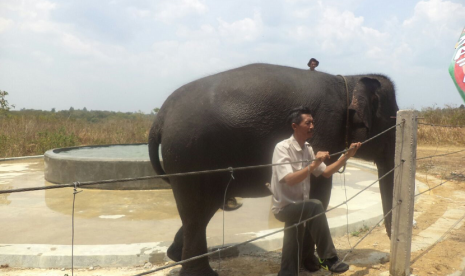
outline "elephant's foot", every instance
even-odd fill
[[[219,276],[217,272],[216,272],[209,266],[205,268],[200,270],[186,269],[183,267],[180,271],[179,276]]]
[[[167,256],[172,260],[176,262],[178,262],[182,260],[182,246],[178,246],[174,243],[168,248],[167,252]]]
[[[231,198],[227,198],[223,209],[223,206],[220,206],[220,208],[224,210],[225,211],[231,211],[239,209],[243,205],[240,201],[239,203],[235,197],[229,197]]]

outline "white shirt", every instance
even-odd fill
[[[310,182],[310,174],[301,182],[293,186],[287,185],[284,180],[284,177],[289,174],[300,170],[311,163],[305,161],[315,159],[315,155],[313,150],[309,143],[305,142],[304,149],[303,151],[293,135],[289,138],[278,143],[275,148],[273,154],[272,163],[279,163],[301,161],[296,163],[277,165],[272,167],[272,172],[271,185],[270,189],[273,195],[273,201],[272,212],[277,213],[284,207],[289,204],[305,200],[309,198]],[[322,174],[326,168],[326,165],[323,162],[312,172],[316,177]]]

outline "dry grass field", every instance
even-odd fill
[[[24,110],[22,111],[10,111],[0,115],[0,157],[11,157],[37,155],[43,154],[46,150],[54,148],[87,145],[137,143],[145,143],[148,139],[148,133],[155,116],[141,113],[128,113],[101,111],[73,110],[55,112],[32,110]],[[455,126],[465,126],[465,109],[461,108],[447,107],[445,108],[427,108],[420,111],[420,123],[418,127],[418,133],[419,145],[465,146],[465,127],[438,127],[423,124]]]
[[[46,151],[53,148],[87,145],[109,144],[144,143],[148,142],[148,134],[152,123],[154,119],[154,115],[148,115],[140,113],[123,113],[96,111],[61,111],[56,113],[44,111],[30,111],[10,112],[6,115],[0,117],[0,158],[5,157],[11,157],[37,155],[41,155]]]

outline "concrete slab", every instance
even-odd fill
[[[75,206],[75,230],[74,263],[75,267],[104,266],[121,266],[142,265],[146,262],[160,263],[168,260],[165,253],[181,223],[171,190],[158,190],[126,191],[85,189],[82,193],[77,194]],[[0,195],[0,264],[7,264],[12,267],[58,268],[71,266],[71,218],[73,191],[71,188]],[[242,208],[236,211],[224,213],[224,245],[235,244],[282,228],[283,224],[275,219],[271,211],[271,197],[255,199],[244,199]],[[382,218],[382,209],[378,183],[350,202],[326,214],[333,236],[339,236],[347,233],[347,223],[350,233],[365,226],[372,226]],[[0,162],[0,189],[7,189],[48,185],[53,185],[44,180],[44,162],[39,159]],[[344,201],[353,195],[377,179],[377,173],[371,169],[349,165],[344,174],[334,176],[332,196],[330,206],[335,206]],[[276,250],[282,247],[282,232],[229,251],[227,255],[237,255],[260,251]],[[212,219],[207,230],[207,241],[210,249],[223,245],[223,212],[219,211]]]

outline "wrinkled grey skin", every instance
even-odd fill
[[[292,130],[286,120],[290,110],[301,105],[311,108],[315,122],[315,134],[311,141],[315,152],[323,150],[333,153],[345,149],[347,107],[346,89],[342,77],[320,72],[266,64],[253,64],[209,76],[189,83],[176,90],[162,106],[151,129],[149,139],[149,153],[153,167],[158,174],[167,174],[233,167],[240,167],[271,163],[274,146],[280,141],[291,136]],[[207,253],[206,227],[210,219],[222,204],[230,172],[169,178],[182,222],[182,226],[168,252],[168,256],[176,261]],[[398,111],[393,84],[386,76],[371,74],[347,76],[350,102],[350,142],[363,141],[394,125],[396,120],[391,118]],[[269,168],[234,171],[235,178],[228,188],[227,197],[262,197],[270,194],[264,183],[270,182],[271,172]],[[380,176],[393,168],[395,135],[394,130],[362,146],[356,156],[376,162]],[[312,179],[311,197],[320,199],[327,209],[331,192],[331,178],[318,177]],[[183,265],[180,275],[217,275],[210,267],[206,257]],[[393,173],[380,182],[384,213],[392,209]],[[161,144],[165,171],[161,166],[157,153]],[[386,229],[390,236],[391,216],[386,221]],[[332,157],[328,164],[335,161],[338,157]]]

